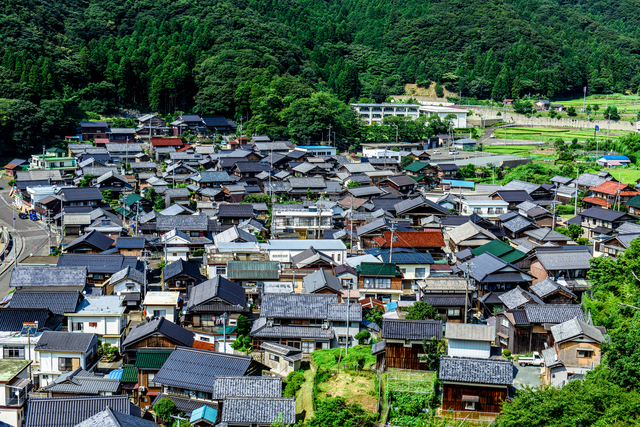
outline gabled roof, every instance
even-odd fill
[[[519,308],[527,304],[545,304],[541,299],[534,294],[524,290],[519,286],[519,285],[513,289],[500,295],[499,294],[499,298],[506,307],[511,310]]]
[[[593,258],[591,254],[588,250],[572,250],[568,251],[558,248],[558,250],[554,250],[541,252],[537,251],[537,257],[544,268],[548,271],[576,269],[590,269],[591,267],[590,260]]]
[[[94,374],[86,371],[81,368],[78,368],[73,371],[61,375],[43,389],[51,393],[59,393],[83,395],[102,395],[102,393],[116,393],[120,385],[120,380],[97,376]]]
[[[337,264],[332,257],[322,252],[318,251],[312,246],[310,248],[302,252],[291,257],[291,261],[295,266],[297,268],[302,268],[306,266],[319,261],[333,265],[337,265]]]
[[[47,309],[57,315],[62,315],[65,313],[74,313],[77,309],[81,296],[80,291],[34,291],[23,289],[14,291],[9,306],[16,309]]]
[[[508,202],[513,203],[517,202],[518,203],[528,200],[533,200],[529,193],[523,190],[498,190],[495,194],[499,196],[502,200]]]
[[[221,242],[233,242],[238,240],[242,240],[245,242],[250,242],[257,243],[258,241],[257,237],[253,234],[241,229],[240,229],[235,225],[230,228],[214,236],[213,241],[217,244]]]
[[[322,288],[328,287],[338,292],[342,291],[342,285],[339,279],[330,273],[322,269],[320,269],[308,275],[303,278],[303,287],[305,293],[313,293]]]
[[[11,275],[10,286],[15,288],[20,287],[27,288],[48,286],[53,287],[75,287],[84,288],[87,276],[87,268],[71,267],[19,267],[13,269]],[[64,257],[60,257],[59,261]]]
[[[508,183],[502,187],[502,190],[522,190],[530,194],[541,188],[541,185],[524,181],[518,180],[513,180]]]
[[[471,249],[471,254],[478,256],[486,252],[490,253],[508,262],[513,263],[525,258],[526,254],[513,248],[512,246],[499,240],[495,240],[493,241],[473,249]]]
[[[127,415],[140,416],[140,409],[134,405],[130,403],[129,396],[125,395],[97,396],[85,396],[57,398],[30,398],[29,401],[28,413],[26,419],[26,427],[73,427],[93,416],[98,413],[103,411],[108,407],[115,413],[116,411]]]
[[[565,242],[571,240],[568,237],[550,228],[542,228],[526,231],[524,234],[533,238],[539,240],[547,242]]]
[[[242,356],[177,346],[155,377],[154,381],[164,385],[178,387],[190,390],[213,392],[215,378],[221,376],[242,376],[248,374],[252,363],[252,358],[248,356]]]
[[[281,377],[273,376],[264,376],[260,377],[250,376],[232,376],[228,377],[222,376],[214,377],[212,399],[215,400],[222,400],[231,397],[266,397],[277,398],[281,397],[283,383]]]
[[[232,280],[255,279],[268,279],[278,280],[280,277],[280,263],[277,261],[227,261],[227,277]]]
[[[569,295],[572,298],[578,298],[575,294],[563,285],[560,284],[552,279],[548,277],[543,280],[535,284],[530,287],[531,292],[536,295],[540,298],[544,298],[556,292],[562,292]]]
[[[423,195],[413,199],[406,200],[395,204],[395,210],[397,215],[401,215],[409,211],[418,207],[425,206],[430,208],[445,215],[449,213],[447,209],[427,199]]]
[[[242,397],[231,397],[224,400],[221,419],[221,424],[272,424],[278,420],[285,424],[295,424],[296,420],[296,402],[295,398],[291,397],[266,398],[262,397],[258,398],[252,397],[248,398]]]
[[[440,365],[438,377],[440,381],[451,382],[472,383],[503,386],[511,386],[513,382],[513,365],[511,361],[507,360],[485,359],[450,357],[443,355],[440,359]]]
[[[558,324],[577,317],[579,319],[583,321],[585,320],[583,311],[580,305],[562,304],[547,304],[543,305],[527,305],[523,308],[529,323],[537,323],[541,324],[546,323],[551,323]]]
[[[625,212],[616,211],[609,209],[604,209],[600,207],[594,207],[581,211],[579,215],[585,217],[598,219],[606,221],[615,221],[624,216],[627,215]]]
[[[585,187],[594,187],[601,184],[606,181],[606,179],[595,174],[589,173],[585,173],[580,175],[575,182],[578,186]]]
[[[144,249],[146,245],[146,239],[143,237],[118,236],[116,243],[116,249]]]
[[[427,229],[422,231],[413,231],[411,232],[397,231],[393,233],[393,248],[440,248],[445,246],[444,238],[440,229]],[[382,248],[391,247],[392,242],[391,241],[392,231],[384,231],[382,235],[373,239]]]
[[[92,201],[101,201],[103,198],[102,194],[98,188],[90,187],[79,187],[77,188],[65,188],[61,189],[61,199],[65,202]]]
[[[187,308],[191,310],[194,306],[205,304],[213,300],[216,302],[225,302],[229,304],[236,305],[244,307],[246,299],[245,294],[245,289],[240,285],[218,275],[213,278],[206,281],[192,288],[189,299],[187,303]]]
[[[38,331],[42,331],[48,329],[57,329],[61,324],[64,319],[62,316],[55,316],[47,309],[31,308],[27,309],[17,308],[5,308],[0,310],[0,331],[9,332],[18,332],[22,330],[24,322],[38,322]]]
[[[521,270],[513,265],[495,256],[488,252],[486,252],[456,267],[461,271],[467,271],[467,265],[470,276],[481,282],[503,282],[507,281],[516,282],[526,282],[531,280],[531,276]]]
[[[68,251],[73,250],[74,248],[83,244],[87,244],[91,246],[100,251],[104,251],[110,248],[114,242],[114,240],[99,232],[93,229],[92,231],[77,238],[70,242],[66,249]]]
[[[417,320],[395,319],[383,319],[382,330],[382,337],[387,340],[390,339],[415,340],[430,339],[432,336],[439,340],[442,338],[442,322],[439,320]]]
[[[41,336],[35,348],[36,351],[50,352],[61,351],[80,353],[86,353],[91,347],[96,337],[96,334],[90,333],[82,333],[50,331],[45,331]]]
[[[577,337],[585,336],[599,343],[605,339],[601,331],[597,328],[589,324],[578,318],[574,318],[551,327],[551,332],[556,343],[559,343],[570,340]]]
[[[416,173],[429,166],[429,164],[418,161],[416,161],[403,168],[406,170]]]
[[[172,216],[158,215],[156,222],[156,230],[161,231],[170,231],[176,229],[182,231],[207,231],[209,226],[209,218],[205,215],[182,215]]]
[[[179,275],[185,274],[190,276],[199,281],[204,281],[205,277],[201,274],[197,265],[188,262],[180,259],[165,266],[162,271],[162,276],[164,281],[168,280]]]
[[[155,334],[160,334],[175,342],[179,345],[192,346],[194,338],[193,332],[187,330],[167,320],[163,316],[159,319],[154,319],[147,323],[140,323],[133,327],[122,344],[122,348],[131,347],[135,347],[135,343]]]
[[[513,233],[517,233],[529,227],[536,226],[532,222],[520,215],[518,215],[513,218],[507,221],[502,226]]]
[[[252,218],[254,215],[253,205],[249,204],[234,204],[224,203],[219,205],[218,212],[218,218],[224,218],[228,217],[231,218]]]
[[[137,267],[137,257],[118,255],[82,254],[64,254],[59,257],[58,261],[57,268],[63,267],[69,270],[81,268],[85,270],[84,277],[86,277],[86,270],[90,273],[114,273],[121,270],[127,266]],[[77,285],[63,285],[66,286],[79,286]],[[48,286],[57,282],[51,282]]]
[[[482,341],[493,342],[495,339],[495,329],[493,326],[476,324],[468,324],[447,322],[445,325],[445,337],[450,340],[452,339],[470,341]]]
[[[126,414],[121,412],[112,410],[108,405],[105,410],[96,414],[76,425],[73,427],[159,427],[155,422],[141,418],[138,416]]]
[[[448,233],[449,238],[457,245],[469,239],[473,238],[478,235],[481,235],[480,239],[481,241],[485,240],[492,241],[497,239],[495,235],[489,231],[472,222],[467,222],[446,232]]]

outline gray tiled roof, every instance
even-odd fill
[[[606,182],[606,179],[598,176],[597,174],[587,173],[583,173],[585,174],[580,175],[575,182],[579,186],[594,187]]]
[[[224,203],[219,205],[218,212],[218,217],[241,218],[250,218],[254,216],[254,212],[252,204],[236,204]]]
[[[120,379],[115,379],[96,376],[95,374],[85,371],[81,367],[75,370],[61,375],[43,389],[53,393],[65,393],[83,395],[97,395],[104,392],[109,392],[114,393],[119,389],[120,383]]]
[[[540,262],[547,271],[578,269],[590,269],[591,265],[589,261],[593,258],[590,252],[586,250],[582,251],[564,251],[561,249],[557,251],[552,251],[538,252],[537,257]]]
[[[163,385],[179,387],[192,390],[212,392],[215,377],[222,376],[241,376],[247,373],[252,363],[252,357],[235,355],[183,347],[176,347],[155,377],[154,381]]]
[[[18,332],[22,330],[24,322],[38,322],[38,331],[41,331],[47,328],[50,329],[57,329],[65,318],[61,316],[55,316],[47,309],[33,309],[35,308],[25,309],[5,308],[0,310],[0,331],[9,332]]]
[[[508,183],[501,188],[504,190],[524,190],[529,194],[539,189],[541,184],[537,184],[518,180],[513,180]]]
[[[374,355],[380,353],[386,349],[386,340],[382,340],[378,342],[377,342],[372,345],[371,354]]]
[[[332,329],[323,329],[319,327],[311,326],[283,325],[267,326],[267,319],[261,316],[258,320],[254,321],[250,335],[250,336],[263,339],[280,338],[301,338],[308,339],[329,340],[334,337]]]
[[[323,178],[299,178],[293,177],[289,179],[289,183],[292,189],[320,189],[326,187],[325,182]]]
[[[157,397],[153,401],[151,404],[152,408],[161,398],[167,398],[171,400],[175,403],[177,412],[183,412],[187,416],[191,416],[192,412],[199,408],[203,406],[204,401],[197,399],[192,399],[188,397],[180,397],[175,395],[169,394],[159,393]],[[206,405],[214,409],[218,409],[218,402],[206,402]],[[219,427],[219,424],[215,425]]]
[[[197,280],[202,281],[206,279],[200,272],[198,266],[192,263],[180,259],[165,266],[162,270],[162,276],[164,281],[168,280],[178,275],[185,274],[190,276]]]
[[[440,381],[484,384],[493,385],[510,386],[513,382],[513,365],[511,361],[507,360],[464,358],[441,356],[440,363],[439,373],[438,377]]]
[[[509,220],[503,224],[503,227],[513,233],[516,233],[532,225],[532,222],[520,215],[517,216]]]
[[[382,332],[382,337],[386,339],[404,339],[415,340],[430,339],[431,337],[442,338],[442,322],[433,320],[416,320],[394,319],[383,319]]]
[[[518,285],[513,289],[500,295],[499,298],[505,306],[509,309],[515,309],[525,305],[526,304],[545,304],[540,298],[533,294],[529,292],[524,290]]]
[[[213,394],[212,399],[217,400],[222,400],[231,397],[268,397],[277,398],[282,396],[282,390],[283,383],[281,377],[277,377],[265,376],[261,377],[251,376],[236,376],[232,377],[216,377],[213,382]]]
[[[338,303],[338,296],[334,294],[294,294],[263,294],[260,317],[264,317],[282,319],[327,319],[328,311],[328,305]]]
[[[450,239],[456,244],[458,244],[479,234],[484,239],[492,241],[496,239],[495,235],[489,231],[472,222],[465,222],[465,223],[446,232]]]
[[[348,305],[345,303],[337,303],[335,304],[329,304],[327,312],[327,320],[332,321],[347,321],[347,311]],[[354,305],[353,303],[349,305],[349,322],[360,322],[362,319],[362,305],[355,303]]]
[[[135,268],[137,265],[137,257],[130,256],[114,255],[79,254],[64,254],[58,258],[58,268],[63,267],[81,268],[85,266],[89,273],[114,273],[121,270],[127,266],[131,266]]]
[[[584,321],[584,314],[580,305],[560,304],[548,304],[544,305],[526,305],[524,308],[529,323],[553,323],[558,324],[577,317],[580,320]]]
[[[485,341],[492,342],[495,338],[495,327],[487,325],[456,323],[449,322],[445,324],[445,336],[447,339],[451,339],[475,341]]]
[[[204,304],[213,299],[217,301],[221,300],[230,304],[244,307],[246,299],[245,294],[245,289],[240,285],[218,275],[213,278],[206,281],[192,288],[189,299],[187,303],[187,308],[191,309],[196,306]]]
[[[395,204],[395,210],[398,215],[420,206],[424,205],[429,207],[445,215],[449,214],[449,211],[445,208],[427,199],[423,195],[413,199],[406,200]]]
[[[86,283],[87,272],[87,268],[75,267],[70,268],[60,267],[20,267],[13,269],[11,274],[10,287],[25,287],[23,288],[48,286],[53,287],[84,287]]]
[[[113,285],[118,283],[123,280],[128,279],[142,285],[144,282],[144,273],[131,267],[132,266],[128,266],[123,269],[113,274],[110,278],[110,284]]]
[[[121,249],[141,249],[145,247],[146,241],[144,237],[135,237],[119,236],[116,241],[116,248]]]
[[[138,416],[130,415],[121,412],[113,411],[108,405],[105,410],[96,414],[73,427],[159,427],[156,423],[152,421],[144,419]]]
[[[567,288],[552,279],[548,277],[541,281],[535,284],[530,287],[531,292],[536,295],[540,298],[544,298],[549,295],[557,291],[562,291],[568,294],[573,298],[577,298],[576,295]]]
[[[26,427],[72,427],[100,412],[104,411],[108,406],[111,410],[130,415],[139,416],[140,412],[139,408],[130,403],[129,395],[114,395],[110,396],[87,396],[73,397],[29,398],[28,410],[26,418]]]
[[[207,215],[183,215],[171,216],[157,215],[156,228],[159,231],[168,231],[176,229],[182,231],[207,231],[209,222]]]
[[[577,318],[574,318],[560,324],[555,325],[551,327],[551,332],[556,343],[558,343],[577,337],[584,335],[594,340],[599,343],[605,339],[601,331],[597,328]]]
[[[615,211],[610,209],[606,209],[599,207],[593,207],[580,212],[580,216],[591,218],[600,219],[606,221],[615,221],[627,214],[625,212]]]
[[[68,244],[67,249],[68,251],[75,247],[84,243],[88,244],[94,247],[100,251],[104,251],[110,248],[114,241],[114,240],[107,236],[95,230],[88,233],[78,237]]]
[[[135,343],[153,334],[160,334],[180,345],[192,346],[194,339],[194,333],[171,322],[163,317],[162,318],[153,320],[147,323],[140,323],[133,327],[122,344],[122,347],[125,348],[130,346],[135,347]]]
[[[224,400],[222,412],[221,421],[226,423],[255,424],[272,424],[281,416],[281,422],[285,424],[294,424],[296,420],[296,403],[295,398],[291,397],[267,398],[254,398],[232,397]]]
[[[339,279],[330,273],[325,270],[320,269],[308,275],[303,278],[303,287],[305,293],[313,293],[317,290],[326,286],[339,292],[342,290],[342,285]]]
[[[14,292],[9,305],[12,308],[25,309],[44,308],[49,309],[52,313],[60,315],[67,313],[74,313],[78,306],[79,301],[81,297],[79,291],[40,291],[18,290]]]
[[[41,336],[35,348],[36,351],[50,352],[57,351],[61,351],[79,353],[85,353],[90,349],[96,338],[96,334],[90,333],[58,332],[60,331],[45,331]]]

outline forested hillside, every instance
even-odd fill
[[[592,93],[636,91],[640,82],[639,2],[632,0],[599,1],[503,0],[464,1],[382,0],[198,0],[0,0],[0,142],[15,142],[17,150],[27,150],[41,139],[71,132],[78,119],[90,113],[107,114],[127,106],[167,114],[184,111],[242,116],[250,130],[301,140],[318,138],[329,122],[345,138],[366,138],[356,132],[346,102],[364,97],[382,102],[389,94],[402,93],[403,84],[439,82],[466,97],[516,97],[530,93],[547,97],[581,94],[585,84]],[[301,116],[301,109],[314,110],[314,116]]]

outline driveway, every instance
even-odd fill
[[[517,389],[523,388],[523,386],[528,385],[534,387],[540,387],[541,383],[541,377],[540,373],[541,371],[541,367],[533,366],[527,366],[521,367],[515,362],[513,363],[514,375],[513,386]]]

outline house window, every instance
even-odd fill
[[[353,281],[351,280],[353,279],[342,279],[342,287],[345,289],[351,289]]]
[[[270,361],[271,360],[277,362],[279,362],[279,356],[278,356],[271,354],[269,356]]]
[[[199,391],[196,394],[196,396],[200,399],[204,399],[211,400],[212,398],[212,394],[210,393]]]
[[[215,272],[216,270],[216,275],[226,275],[226,266],[217,266]]]
[[[72,325],[72,331],[83,331],[83,323],[81,322],[73,322]]]
[[[305,353],[312,353],[315,349],[315,342],[313,341],[302,341],[302,352]]]
[[[460,309],[448,309],[447,311],[447,315],[450,316],[460,316]]]
[[[508,340],[507,338],[503,338],[501,336],[499,340],[502,345],[507,346],[508,346]]]
[[[191,231],[190,234],[191,237],[199,237],[199,232],[197,231]]]
[[[78,367],[79,367],[79,359],[77,358],[58,358],[59,364],[59,371],[70,371]]]
[[[334,321],[333,324],[334,327],[346,327],[347,325],[345,321]]]
[[[593,349],[577,349],[577,357],[580,358],[588,358],[592,356]]]
[[[391,279],[389,278],[375,278],[374,281],[375,288],[379,288],[386,289],[390,288],[391,284]]]
[[[465,402],[465,410],[475,410],[475,402]]]
[[[290,367],[294,367],[294,362],[290,361],[288,363],[289,368]]]
[[[148,373],[147,376],[147,383],[148,387],[160,387],[161,385],[154,382],[155,377],[155,373]]]
[[[104,275],[102,274],[94,274],[93,277],[95,279],[100,279],[100,280],[104,279]]]
[[[153,312],[153,316],[156,317],[166,317],[166,310],[154,310]]]
[[[3,358],[6,359],[25,359],[25,356],[24,347],[5,346],[3,349]]]
[[[426,275],[426,269],[424,268],[415,268],[415,278],[424,278]]]
[[[321,326],[324,322],[324,320],[322,319],[309,319],[309,325],[314,326]]]
[[[509,321],[505,318],[507,317],[502,317],[501,320],[501,325],[506,328],[510,327],[509,326]]]
[[[210,339],[207,337],[200,337],[200,340],[204,342],[210,342]]]
[[[98,325],[98,323],[96,322],[89,322],[89,327],[97,327]]]
[[[338,339],[338,343],[339,345],[343,345],[347,344],[348,338],[347,340],[347,336],[339,336]]]

